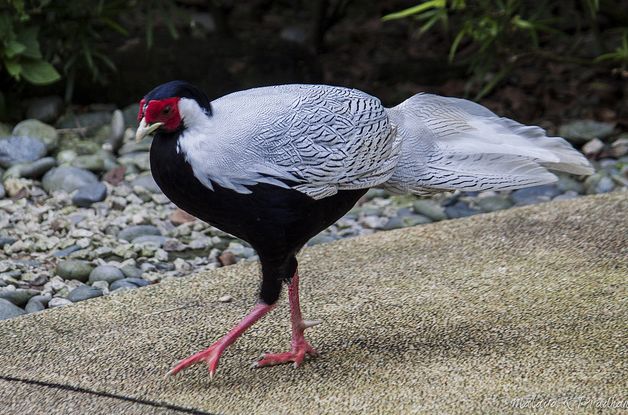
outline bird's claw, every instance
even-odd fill
[[[317,357],[319,354],[310,344],[303,340],[300,344],[293,348],[290,352],[276,353],[263,353],[258,360],[252,364],[251,368],[258,368],[288,363],[293,362],[294,369],[298,367],[304,362],[306,356]]]
[[[175,375],[182,370],[201,361],[205,361],[208,366],[210,381],[212,380],[217,369],[220,357],[225,348],[224,346],[217,342],[208,348],[189,357],[177,363],[171,370],[167,372],[166,377]]]

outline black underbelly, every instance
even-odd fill
[[[308,240],[332,224],[349,210],[366,191],[366,189],[346,191],[341,191],[335,195],[317,201],[297,191],[263,183],[248,187],[253,193],[243,194],[219,186],[214,183],[214,190],[205,187],[194,175],[191,167],[176,150],[177,137],[158,135],[154,139],[151,151],[151,170],[157,183],[167,197],[180,208],[222,230],[248,242],[257,250],[261,257],[282,257],[296,253]]]

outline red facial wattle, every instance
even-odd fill
[[[146,123],[150,125],[157,122],[163,122],[161,129],[170,132],[177,130],[180,126],[181,122],[181,118],[178,106],[180,98],[178,97],[173,97],[159,100],[152,100],[148,102],[144,113],[142,113],[144,103],[143,99],[140,105],[140,115],[144,118]]]

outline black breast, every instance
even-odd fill
[[[347,212],[366,191],[366,189],[339,192],[333,196],[317,200],[297,191],[263,183],[249,187],[252,193],[243,194],[221,187],[214,183],[214,191],[206,187],[194,176],[192,169],[183,156],[176,151],[178,134],[157,134],[154,139],[150,153],[151,169],[156,182],[168,198],[180,208],[222,230],[248,242],[258,252],[263,263],[265,258],[281,260],[291,257],[312,237],[332,224]]]

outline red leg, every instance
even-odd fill
[[[306,355],[313,356],[318,356],[318,352],[304,339],[304,330],[315,325],[320,324],[320,321],[303,321],[299,300],[299,289],[298,291],[299,278],[298,273],[295,273],[289,286],[289,297],[292,333],[291,346],[291,351],[283,353],[269,353],[263,354],[260,360],[252,365],[255,367],[261,367],[293,362],[296,369],[303,361]]]
[[[169,375],[175,375],[182,370],[198,362],[203,361],[207,363],[209,370],[211,379],[216,371],[220,357],[226,348],[230,345],[251,326],[266,314],[274,308],[274,305],[268,305],[261,303],[256,305],[250,313],[228,333],[208,348],[189,357],[181,361],[166,374]]]

